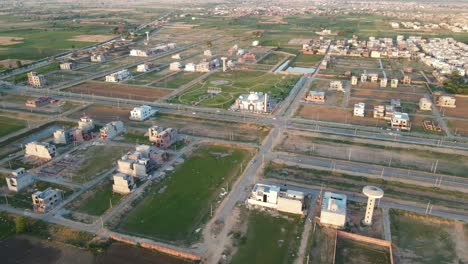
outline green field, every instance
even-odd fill
[[[18,119],[15,119],[3,116],[0,116],[0,137],[2,137],[26,127],[26,122],[22,120]]]
[[[296,76],[283,76],[270,73],[255,71],[233,71],[229,72],[219,72],[211,75],[203,81],[193,86],[189,89],[171,99],[170,102],[220,108],[229,108],[234,102],[240,94],[247,94],[250,92],[268,92],[270,96],[279,100],[284,99],[289,93],[299,78]],[[222,92],[216,95],[208,95],[207,90],[211,88],[220,88]],[[213,83],[213,81],[218,81],[226,82],[221,84],[217,83]]]
[[[194,231],[208,216],[211,205],[217,197],[226,183],[234,181],[241,172],[241,163],[246,164],[250,153],[247,149],[240,149],[215,145],[203,145],[196,149],[172,175],[160,185],[152,186],[146,195],[119,225],[120,231],[171,241],[185,241],[194,239]]]
[[[297,248],[300,242],[300,236],[299,232],[302,222],[300,218],[290,216],[287,218],[283,216],[273,216],[267,213],[263,212],[252,211],[246,221],[248,221],[248,228],[245,236],[239,238],[237,242],[239,246],[237,253],[234,255],[231,263],[236,264],[250,263],[263,264],[271,264],[276,263],[280,264],[287,263],[293,263],[296,255]]]
[[[111,205],[116,205],[120,201],[123,196],[123,194],[113,193],[112,188],[112,183],[106,179],[104,182],[94,187],[90,192],[92,193],[90,196],[79,202],[79,206],[75,210],[79,212],[91,215],[98,216],[102,215],[105,211],[109,209]]]
[[[155,87],[170,88],[175,89],[190,82],[191,81],[201,76],[203,74],[191,72],[180,72],[178,73],[170,76],[151,85]]]
[[[389,252],[383,249],[374,248],[365,244],[356,242],[346,239],[338,238],[336,249],[336,259],[335,263],[340,264],[390,264],[390,257]]]
[[[116,146],[97,145],[90,147],[81,154],[87,158],[85,162],[81,165],[79,170],[75,172],[73,177],[70,179],[75,182],[83,183],[93,179],[97,177],[108,170],[110,170],[112,166],[128,149],[128,147]]]
[[[291,66],[296,67],[312,67],[316,66],[316,64],[322,60],[323,56],[321,55],[315,55],[299,54],[293,61],[291,64]]]
[[[271,53],[258,62],[258,64],[269,65],[275,65],[285,58],[286,57],[275,53]]]
[[[3,240],[11,235],[13,235],[15,232],[15,224],[13,220],[7,213],[1,212],[0,213],[0,241]]]
[[[463,263],[458,261],[455,242],[453,238],[448,231],[452,228],[451,223],[446,220],[440,220],[433,218],[404,212],[391,209],[390,213],[392,241],[397,249],[396,254],[406,263],[422,263],[426,264],[447,263]],[[465,242],[468,236],[465,233]],[[452,232],[456,232],[454,229]]]

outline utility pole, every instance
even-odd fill
[[[348,158],[349,162],[351,159],[352,151],[351,147],[349,150]]]
[[[386,168],[382,168],[381,177],[382,179],[384,176],[384,169]]]
[[[429,210],[430,205],[430,201],[429,201],[426,208],[425,214],[427,215]]]
[[[437,169],[439,159],[438,161],[437,159],[435,164],[433,173],[435,174]]]

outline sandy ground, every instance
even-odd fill
[[[102,42],[110,39],[113,38],[113,35],[80,35],[76,36],[72,37],[74,38],[69,39],[70,41],[89,42]]]
[[[3,45],[11,45],[23,43],[24,38],[19,37],[1,36],[0,37],[0,46]]]
[[[442,112],[447,116],[454,117],[464,118],[468,120],[468,98],[464,97],[456,96],[456,108],[442,108]]]

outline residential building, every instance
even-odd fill
[[[387,86],[388,81],[387,78],[382,78],[380,81],[380,87],[382,88],[386,88]]]
[[[452,96],[444,95],[443,95],[439,97],[437,101],[437,106],[441,107],[456,108],[456,98]]]
[[[114,121],[107,124],[103,127],[100,130],[100,138],[104,140],[109,140],[115,137],[120,134],[125,132],[125,128],[123,122],[119,121]]]
[[[131,76],[131,73],[126,69],[119,71],[106,76],[106,82],[119,82],[128,78]]]
[[[172,71],[177,71],[181,70],[182,66],[183,67],[181,63],[179,62],[173,62],[171,63],[170,64],[169,70],[170,69]]]
[[[53,102],[57,101],[49,97],[40,97],[38,98],[30,99],[26,101],[25,105],[28,107],[32,107],[34,108],[43,106],[47,105],[52,102]]]
[[[10,175],[6,177],[7,186],[10,191],[18,192],[20,191],[34,182],[32,175],[27,172],[24,168],[19,168],[15,170],[10,174]]]
[[[25,145],[25,158],[31,158],[29,157],[36,158],[50,160],[56,156],[56,150],[55,146],[46,142],[37,142],[33,141]]]
[[[149,51],[140,50],[138,49],[132,49],[129,54],[129,56],[146,57],[150,56],[149,55]]]
[[[374,73],[375,74],[369,74],[370,79],[372,83],[374,83],[378,81],[379,75]]]
[[[394,112],[392,117],[391,120],[391,125],[392,129],[402,130],[409,131],[411,128],[411,123],[409,117],[407,113],[395,112]]]
[[[306,96],[305,101],[309,102],[318,103],[325,103],[325,92],[319,91],[309,91],[308,95]]]
[[[152,146],[144,145],[137,145],[136,150],[132,152],[129,152],[120,158],[117,163],[117,168],[118,172],[125,174],[130,175],[137,178],[147,177],[157,166],[162,164],[167,158],[167,154],[164,150],[158,149]]]
[[[32,194],[33,207],[35,212],[42,213],[46,213],[53,209],[56,206],[62,201],[61,190],[55,189],[53,189],[50,187],[43,191],[38,191]]]
[[[145,105],[144,105],[140,107],[136,107],[130,112],[130,116],[129,118],[130,120],[143,121],[149,118],[154,115],[157,111],[157,110],[152,108],[152,107]]]
[[[65,62],[60,64],[60,69],[63,70],[73,70],[74,66],[74,64],[70,62]]]
[[[127,194],[133,192],[136,186],[136,185],[132,176],[125,174],[121,173],[117,173],[113,175],[113,191],[114,193]]]
[[[410,76],[406,75],[405,75],[402,82],[404,83],[402,84],[409,84],[407,85],[411,84],[412,80]]]
[[[361,82],[367,82],[368,76],[366,73],[363,73],[361,76]]]
[[[69,131],[62,129],[57,129],[53,134],[54,139],[54,144],[67,144],[73,141],[73,136]]]
[[[346,218],[347,196],[343,194],[338,194],[330,192],[325,192],[323,196],[321,211],[320,216],[320,223],[323,224],[330,225],[335,227],[342,228],[345,226]]]
[[[36,72],[30,72],[27,74],[28,80],[29,85],[30,85],[37,88],[44,86],[46,83],[44,76],[45,75],[39,74]]]
[[[150,70],[154,67],[154,65],[150,63],[144,63],[137,66],[137,72],[146,72]]]
[[[398,88],[399,80],[397,79],[392,79],[391,82],[391,88]]]
[[[354,107],[353,115],[355,116],[364,117],[365,115],[365,103],[360,102],[360,103],[355,104]]]
[[[358,78],[356,76],[352,76],[351,79],[351,85],[355,86],[356,85],[358,84]]]
[[[91,62],[99,62],[97,63],[105,62],[106,60],[106,56],[102,54],[92,54],[90,58]]]
[[[148,132],[149,140],[150,142],[154,142],[156,147],[163,149],[167,149],[168,148],[177,141],[178,138],[176,129],[170,128],[163,129],[162,127],[157,126],[153,126],[149,128]]]
[[[330,88],[331,90],[344,91],[343,88],[343,83],[340,81],[331,81],[330,84]]]
[[[304,201],[305,195],[301,192],[290,190],[281,190],[279,186],[274,185],[270,185],[257,183],[254,187],[248,200],[247,199],[248,204],[265,207],[278,210],[279,211],[295,214],[304,215]]]
[[[209,49],[206,50],[205,49],[203,55],[209,57],[213,56],[211,50]]]
[[[269,97],[267,93],[257,92],[250,92],[250,94],[244,94],[240,95],[238,99],[235,102],[233,106],[231,106],[231,109],[235,111],[247,111],[255,113],[266,113],[270,111],[269,106]]]
[[[190,72],[194,72],[196,71],[195,67],[197,66],[193,63],[187,63],[185,66],[184,71]]]
[[[85,132],[88,132],[94,129],[95,127],[93,119],[90,118],[86,116],[82,116],[78,122],[78,128]]]
[[[419,100],[419,106],[420,110],[424,111],[428,111],[432,110],[432,101],[429,99],[424,97]]]
[[[385,115],[385,106],[383,105],[378,105],[374,107],[373,113],[373,117],[379,119],[384,119]]]

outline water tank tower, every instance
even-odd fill
[[[374,210],[375,200],[378,199],[382,198],[384,194],[383,190],[375,186],[365,186],[363,189],[363,194],[367,196],[368,198],[367,206],[365,216],[363,220],[363,224],[367,225],[371,225],[372,224],[373,210]]]

